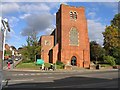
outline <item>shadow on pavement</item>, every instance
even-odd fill
[[[114,88],[114,89],[118,90],[118,81],[117,77],[116,79],[105,79],[99,78],[83,77],[79,77],[75,76],[77,77],[69,77],[61,79],[57,79],[52,82],[35,82],[35,80],[32,84],[32,82],[28,82],[16,84],[8,85],[8,86],[3,88],[3,90],[36,90],[45,89],[43,90],[47,89],[51,89],[51,88],[53,89],[58,88],[56,89],[60,88],[58,89],[62,88],[60,89],[65,88],[73,88],[73,89],[77,88],[75,89],[80,88],[87,88],[93,90],[97,88],[108,88],[110,90],[110,88]]]

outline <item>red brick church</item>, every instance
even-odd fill
[[[65,64],[69,64],[75,66],[87,68],[90,66],[90,54],[89,41],[87,25],[87,20],[85,14],[85,8],[83,7],[78,7],[61,4],[59,9],[57,13],[56,14],[56,28],[51,34],[47,36],[48,35],[42,36],[40,37],[41,53],[41,57],[45,62],[54,63],[57,61],[60,61],[64,63]]]

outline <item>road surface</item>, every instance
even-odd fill
[[[18,90],[16,89],[22,90],[26,89],[24,90],[34,90],[36,88],[68,88],[118,88],[118,71],[116,70],[112,71],[82,71],[78,71],[60,72],[53,71],[47,72],[34,72],[20,71],[22,72],[16,71],[4,71],[4,79],[3,81],[4,85],[4,89],[13,89]],[[6,81],[5,80],[5,79],[9,79],[8,84],[8,86],[5,86]]]

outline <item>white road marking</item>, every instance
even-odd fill
[[[42,75],[39,73],[35,74],[38,75]]]
[[[18,80],[10,80],[7,82],[19,82],[24,81],[22,82],[27,81],[33,81],[35,79],[26,79],[20,80],[22,79]],[[3,80],[2,80],[3,83],[7,81]]]
[[[21,73],[17,74],[12,74],[12,76],[29,76],[32,75],[30,76],[39,75],[53,75],[51,74],[55,75],[66,74],[64,73]]]
[[[42,75],[47,75],[47,73],[43,73]]]
[[[33,73],[31,73],[31,75],[36,75]]]
[[[23,74],[26,75],[30,75],[28,74]]]
[[[55,78],[53,77],[46,77],[49,78]]]
[[[17,75],[23,76],[25,74],[19,74]]]
[[[26,75],[24,76],[35,75],[42,75],[38,73],[36,74],[32,73],[30,74],[12,74],[12,76],[23,76]]]
[[[11,76],[17,76],[19,74],[14,74]]]

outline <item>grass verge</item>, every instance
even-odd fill
[[[20,63],[16,66],[16,69],[25,69],[38,70],[40,69],[41,65],[37,65],[33,62],[25,63],[22,62]],[[64,69],[62,67],[64,66],[62,65],[56,65],[56,69]],[[46,68],[50,67],[51,63],[45,63],[45,67],[48,67]],[[54,66],[55,68],[55,65]]]
[[[112,65],[108,64],[100,64],[101,67],[110,67]]]
[[[40,67],[40,65],[37,65],[33,62],[29,63],[21,63],[16,66],[16,69],[39,69]]]

